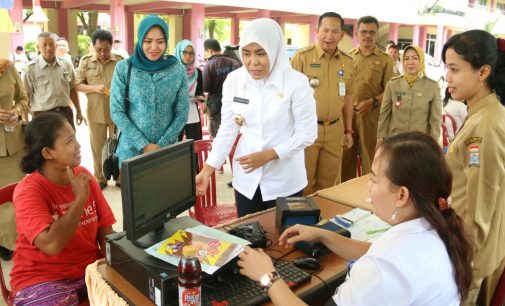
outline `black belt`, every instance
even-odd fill
[[[339,121],[339,118],[336,119],[332,121],[331,121],[323,120],[325,121],[319,120],[316,122],[320,125],[327,126],[332,125]]]

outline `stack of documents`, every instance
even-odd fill
[[[342,215],[337,215],[330,220],[336,224],[344,227],[351,232],[351,238],[358,240],[372,242],[376,240],[391,227],[391,225],[383,221],[378,217],[369,211],[358,208],[356,208]]]

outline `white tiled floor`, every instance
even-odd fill
[[[109,181],[108,187],[103,190],[104,195],[115,215],[117,221],[113,228],[116,231],[122,231],[123,220],[121,194],[120,188],[116,187],[113,181]],[[217,197],[218,203],[234,203],[233,189],[226,185],[227,182],[231,181],[231,171],[229,165],[224,165],[224,173],[216,173]],[[93,162],[89,139],[89,128],[83,124],[77,127],[77,137],[81,146],[81,154],[82,158],[81,165],[93,172]],[[12,261],[6,262],[2,260],[1,262],[7,284],[10,280],[9,273],[12,267]],[[85,113],[86,96],[80,94],[80,100],[83,107],[83,113]],[[5,306],[3,299],[0,299],[0,306]],[[187,213],[183,213],[183,215],[187,215]]]

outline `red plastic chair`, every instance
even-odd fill
[[[493,297],[491,305],[494,306],[501,306],[505,305],[505,270],[504,270],[494,294]]]
[[[17,185],[17,183],[13,183],[11,184],[10,184],[0,188],[0,205],[7,204],[5,203],[12,202],[14,190]],[[12,292],[9,290],[7,288],[3,271],[1,264],[1,260],[0,263],[0,282],[2,293],[3,298],[6,304],[10,306],[11,305],[13,305],[13,299]]]
[[[210,179],[210,183],[205,195],[200,197],[197,197],[195,202],[194,209],[189,210],[190,217],[195,219],[209,226],[213,226],[227,222],[237,218],[237,211],[236,204],[217,204],[216,181],[215,174],[213,174]],[[199,140],[194,142],[195,152],[198,156],[198,164],[199,170],[201,170],[208,155],[212,148],[212,140]]]

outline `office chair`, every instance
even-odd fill
[[[194,209],[189,210],[190,217],[195,219],[209,226],[213,226],[227,222],[237,218],[237,211],[236,204],[217,204],[216,182],[215,173],[210,177],[209,186],[204,196],[197,197],[195,202]],[[195,152],[198,156],[198,169],[201,170],[212,148],[212,140],[199,140],[194,142]]]
[[[14,190],[17,185],[17,183],[13,183],[11,184],[10,184],[0,188],[0,205],[7,204],[5,203],[12,202]],[[0,283],[2,294],[4,300],[7,305],[13,305],[13,299],[12,292],[9,290],[7,288],[3,271],[1,264],[1,260],[0,263]]]

